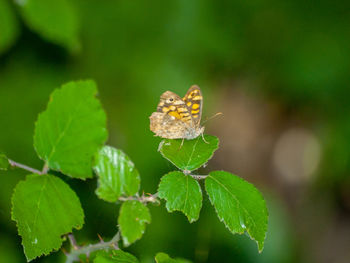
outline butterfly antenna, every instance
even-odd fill
[[[205,120],[202,124],[202,125],[208,121],[218,116],[223,115],[223,113],[221,112],[219,112],[210,117]]]

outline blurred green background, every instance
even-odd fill
[[[348,1],[253,0],[249,1],[180,0],[174,1],[80,0],[0,0],[0,150],[16,161],[38,168],[43,167],[32,146],[34,126],[38,113],[44,110],[51,92],[66,81],[91,78],[98,83],[100,99],[108,115],[109,144],[122,149],[131,157],[141,174],[142,188],[147,193],[155,193],[160,177],[175,168],[157,153],[158,141],[149,130],[149,116],[155,110],[161,93],[170,90],[182,96],[192,84],[198,84],[204,93],[204,120],[221,111],[223,115],[205,123],[206,132],[220,137],[220,147],[206,169],[223,169],[236,174],[255,184],[263,193],[267,201],[270,215],[265,250],[259,255],[255,243],[246,236],[232,235],[217,218],[206,196],[199,221],[192,224],[180,213],[167,214],[164,205],[151,207],[152,221],[141,240],[127,248],[143,262],[153,262],[153,256],[160,251],[197,262],[331,262],[344,263],[350,261],[350,91],[349,87],[350,53],[350,5]],[[75,233],[79,243],[97,242],[97,233],[106,238],[112,237],[116,230],[118,207],[101,201],[95,196],[96,180],[81,181],[63,177],[78,194],[86,214],[84,229]],[[12,191],[19,180],[23,179],[26,173],[18,170],[0,173],[0,248],[1,262],[25,262],[21,241],[10,213]],[[34,262],[64,262],[64,257],[61,251]]]

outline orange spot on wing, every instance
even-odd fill
[[[172,112],[169,112],[169,116],[170,115],[178,119],[181,119],[181,117],[179,113],[174,111],[170,111]]]
[[[199,108],[199,104],[193,104],[192,108],[195,110]]]
[[[179,113],[183,112],[187,112],[187,108],[178,108],[178,112],[181,112]]]

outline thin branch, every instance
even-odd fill
[[[208,177],[208,175],[193,175],[191,174],[190,176],[197,180],[202,180]]]
[[[80,248],[79,247],[73,234],[74,233],[71,233],[67,235],[72,247],[76,250]]]
[[[105,243],[102,239],[99,243],[92,244],[85,246],[80,247],[75,243],[74,244],[76,245],[73,245],[72,240],[70,238],[71,233],[70,235],[69,233],[68,237],[71,241],[71,242],[73,249],[67,254],[66,263],[72,263],[79,260],[79,255],[85,254],[88,258],[92,252],[99,250],[108,249],[113,249],[117,250],[119,249],[118,244],[119,239],[120,241],[120,235],[119,230],[115,235],[110,241],[106,242]],[[74,246],[78,247],[74,249]],[[72,234],[73,238],[75,237]],[[74,238],[74,242],[76,242]]]
[[[151,195],[153,194],[146,195],[144,194],[143,193],[141,197],[137,196],[121,197],[119,197],[118,201],[126,201],[135,200],[139,201],[143,203],[159,203],[158,194],[159,193],[154,193],[156,194]]]
[[[17,167],[23,169],[32,173],[38,174],[41,175],[44,173],[36,169],[20,163],[18,163],[12,160],[8,159],[9,162],[12,167]]]

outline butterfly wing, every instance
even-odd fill
[[[179,121],[183,122],[189,126],[193,126],[193,122],[189,109],[181,97],[174,93],[169,91],[165,91],[161,96],[160,101],[157,108],[157,112],[165,113],[168,115],[172,116],[174,121]]]
[[[151,116],[150,117],[150,130],[155,133],[155,136],[159,136],[163,138],[171,139],[175,139],[186,138],[187,134],[188,127],[186,123],[177,119],[166,113],[158,112],[153,112]]]
[[[187,92],[183,100],[185,103],[192,119],[192,120],[196,127],[200,126],[201,117],[202,113],[203,101],[202,93],[198,85],[193,85]]]
[[[152,113],[150,117],[150,129],[158,136],[169,139],[177,139],[181,138],[192,139],[196,137],[202,132],[202,128],[199,127],[202,107],[202,97],[200,89],[196,86],[192,86],[187,93],[184,99],[183,99],[173,92],[167,91],[162,94],[157,108],[157,112]],[[190,107],[185,103],[191,103]]]

